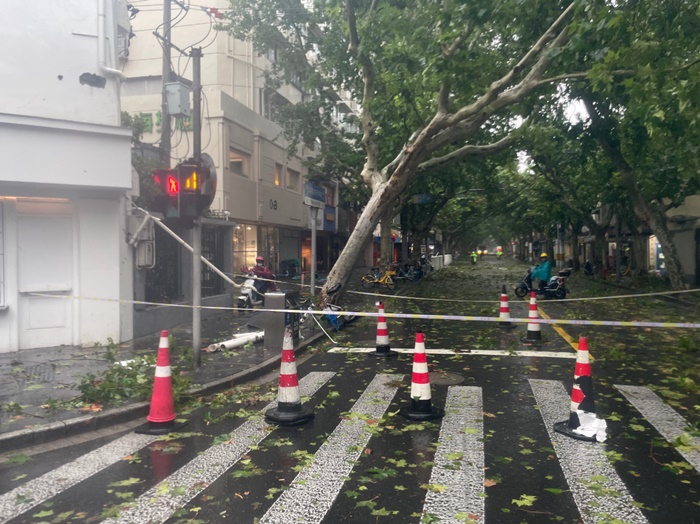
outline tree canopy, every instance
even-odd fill
[[[611,198],[579,183],[595,171],[597,177],[608,177],[621,183],[607,184],[602,189],[625,187],[633,202],[636,216],[662,227],[659,218],[668,204],[676,204],[698,188],[698,117],[700,116],[698,3],[687,0],[478,0],[467,3],[447,0],[316,0],[312,8],[295,0],[232,0],[224,28],[238,38],[252,41],[260,53],[275,50],[278,55],[268,74],[271,89],[280,82],[300,79],[310,97],[303,103],[279,112],[291,139],[314,146],[323,153],[317,165],[328,162],[318,172],[333,173],[336,177],[360,177],[372,193],[349,241],[328,278],[328,285],[344,281],[377,222],[397,205],[397,199],[418,179],[459,176],[455,164],[474,165],[478,157],[509,151],[503,156],[504,165],[513,165],[516,149],[527,147],[525,138],[542,136],[541,122],[558,130],[542,143],[527,139],[537,157],[533,182],[541,194],[527,203],[548,212],[539,214],[541,220],[584,220],[581,209],[573,213],[565,205],[552,206],[545,192],[562,184],[575,184],[588,205],[596,198]],[[339,92],[354,100],[360,108],[357,134],[340,134],[331,120]],[[577,130],[568,129],[562,112],[551,109],[575,98],[584,101],[591,117]],[[557,148],[586,158],[578,170],[562,165]],[[585,141],[587,149],[577,151],[576,141]],[[469,187],[454,188],[454,196]],[[661,244],[673,242],[669,234]]]

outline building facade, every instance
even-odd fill
[[[28,15],[26,2],[19,0],[3,1],[3,29],[0,33],[0,45],[8,51],[0,61],[3,81],[0,102],[0,153],[5,163],[0,175],[0,352],[60,345],[90,345],[132,339],[132,255],[127,243],[125,208],[132,181],[130,154],[131,131],[120,127],[120,67],[128,51],[128,15],[126,2],[115,0],[75,3],[50,2]]]
[[[202,150],[212,158],[217,174],[217,191],[208,216],[203,222],[214,242],[221,269],[229,274],[241,274],[241,268],[255,264],[255,256],[262,255],[275,274],[297,276],[311,269],[311,214],[303,199],[308,173],[303,161],[315,153],[299,146],[291,155],[281,127],[270,119],[280,105],[299,103],[307,95],[299,84],[284,85],[272,93],[265,87],[264,74],[275,59],[274,51],[260,56],[249,42],[242,42],[213,28],[218,21],[218,10],[223,11],[230,6],[225,0],[214,0],[209,8],[182,9],[173,2],[170,38],[172,44],[170,80],[187,85],[193,78],[191,51],[193,47],[201,47],[202,122],[201,131]],[[163,24],[163,9],[151,7],[136,14],[131,21],[133,34],[129,58],[123,69],[125,79],[122,95],[122,108],[131,115],[141,117],[147,123],[142,141],[158,146],[162,133],[161,118],[163,62],[163,51],[156,34]],[[317,222],[317,262],[319,271],[329,270],[348,236],[346,219],[344,230],[338,228],[338,186],[333,183],[322,183],[326,205]],[[193,155],[192,118],[183,114],[174,117],[171,126],[171,166]],[[209,275],[217,284],[210,290],[203,290],[203,300],[210,305],[231,305],[233,288],[217,276]],[[180,267],[162,272],[179,275],[182,291],[168,300],[187,300],[189,273],[187,268],[189,255],[176,255]],[[137,269],[136,295],[148,297],[149,279],[153,278],[153,271]],[[137,333],[152,321],[156,307],[148,307],[136,315]],[[350,106],[339,102],[339,112],[350,112]],[[155,250],[163,255],[163,244]],[[183,229],[182,236],[187,240],[188,232]]]

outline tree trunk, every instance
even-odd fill
[[[395,199],[405,187],[407,180],[406,173],[394,173],[389,182],[379,185],[374,192],[358,219],[357,223],[337,261],[329,273],[325,284],[322,290],[321,295],[323,301],[329,300],[325,291],[339,282],[342,286],[340,292],[334,294],[334,301],[338,301],[341,297],[352,272],[352,270],[364,247],[371,238],[375,226],[386,211],[393,203]]]
[[[638,278],[648,269],[646,259],[646,250],[644,242],[644,239],[636,229],[632,229],[631,233],[632,235],[632,245],[633,245],[631,261],[631,266],[633,270],[633,275],[635,279]]]
[[[381,219],[380,254],[379,265],[382,266],[388,267],[393,260],[392,224],[393,222],[393,206],[389,206],[388,210],[384,214]]]

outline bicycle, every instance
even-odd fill
[[[326,321],[338,331],[350,323],[357,319],[357,315],[347,314],[339,314],[342,310],[341,306],[335,304],[329,299],[341,289],[342,284],[336,284],[327,290],[328,303],[322,304],[322,309],[325,313],[323,316]],[[309,296],[299,302],[299,309],[307,311],[301,314],[300,323],[303,324],[308,317],[314,315],[309,311],[314,311],[316,307],[313,301],[313,297]]]
[[[397,282],[401,280],[408,280],[412,282],[420,279],[422,275],[422,271],[418,270],[413,266],[408,264],[401,265],[393,265],[392,270],[396,271],[396,275],[394,278]]]
[[[365,289],[370,290],[374,289],[379,286],[386,286],[389,290],[393,290],[397,287],[394,278],[396,275],[396,271],[392,270],[391,268],[386,270],[383,274],[379,275],[380,268],[376,267],[372,269],[372,273],[363,276],[361,280],[362,287]]]

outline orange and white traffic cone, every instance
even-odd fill
[[[285,330],[282,352],[277,407],[266,410],[265,417],[267,421],[280,425],[298,425],[306,422],[314,418],[314,413],[302,405],[300,395],[291,328],[287,326]]]
[[[423,332],[417,331],[416,335],[412,375],[411,392],[411,403],[410,407],[404,408],[398,412],[403,416],[411,420],[421,421],[437,419],[444,416],[444,410],[432,406],[431,399],[431,392]]]
[[[378,302],[378,318],[376,338],[376,351],[372,355],[379,357],[393,357],[397,356],[397,352],[390,350],[390,345],[388,327],[386,320],[383,302]]]
[[[503,284],[500,301],[499,320],[498,326],[502,328],[506,328],[511,329],[515,327],[512,323],[511,320],[506,288]]]
[[[166,434],[173,431],[180,426],[175,424],[176,415],[174,409],[168,335],[168,330],[162,330],[160,337],[154,383],[149,413],[147,417],[148,423],[136,429],[136,433],[142,434],[159,435]]]
[[[534,322],[530,321],[527,325],[527,330],[526,337],[522,341],[526,344],[531,344],[533,345],[542,343],[541,328],[539,322]],[[536,297],[536,293],[532,290],[530,300],[528,317],[530,320],[535,319],[539,319]]]
[[[555,431],[579,440],[598,442],[606,441],[606,431],[607,425],[604,419],[598,419],[595,413],[594,395],[591,374],[587,337],[580,337],[578,345],[571,399],[570,415],[568,420],[553,424]]]

